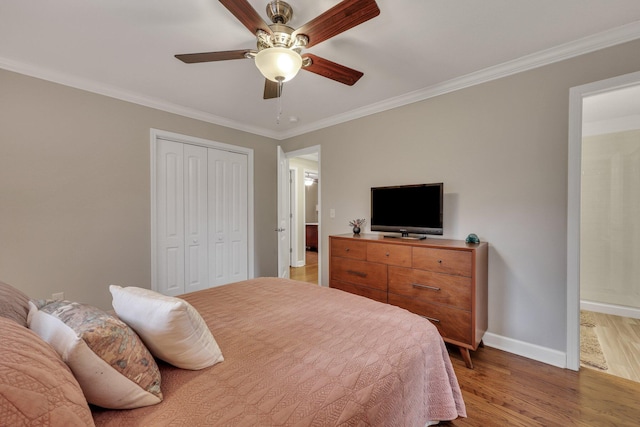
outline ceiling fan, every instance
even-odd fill
[[[286,25],[293,15],[292,7],[284,1],[276,0],[269,2],[266,9],[272,24],[268,25],[259,15],[247,0],[219,0],[238,20],[254,34],[257,40],[257,49],[248,49],[175,55],[176,58],[188,64],[228,60],[254,58],[257,67],[265,77],[264,99],[277,98],[281,95],[283,83],[292,79],[301,68],[350,86],[354,84],[362,77],[363,73],[309,53],[302,54],[302,49],[311,47],[375,17],[379,15],[380,11],[375,0],[345,0],[295,30]]]

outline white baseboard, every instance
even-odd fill
[[[601,313],[631,318],[640,319],[640,309],[632,307],[624,306],[595,302],[591,301],[581,300],[580,303],[580,308],[586,310]]]
[[[559,351],[490,333],[485,333],[483,341],[486,346],[491,347],[561,368],[567,368],[567,356],[566,352]],[[632,318],[640,319],[640,309],[630,307],[607,304],[581,300],[580,305],[581,309]]]
[[[485,333],[483,341],[486,346],[491,347],[531,359],[562,368],[566,368],[566,353],[536,345],[513,339],[490,333]]]

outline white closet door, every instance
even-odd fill
[[[249,275],[249,174],[250,155],[194,144],[189,144],[156,137],[152,143],[153,167],[154,210],[152,216],[154,253],[152,289],[167,295],[178,295],[228,283],[247,279]]]
[[[209,252],[209,286],[215,286],[247,279],[248,275],[247,243],[248,239],[247,198],[248,193],[247,182],[247,155],[212,149],[208,149],[208,156]]]
[[[183,155],[184,151],[183,144],[165,140],[158,139],[156,149],[156,202],[157,244],[156,249],[157,257],[156,286],[158,291],[167,295],[178,295],[184,292],[184,281],[185,277],[184,266],[185,255],[184,244],[184,212]]]
[[[184,144],[184,176],[185,240],[185,281],[184,292],[194,292],[208,287],[208,233],[207,178],[208,171],[207,164],[207,148],[199,146]]]

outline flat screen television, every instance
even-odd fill
[[[426,236],[410,236],[410,232],[420,235],[443,235],[443,183],[426,184],[393,186],[371,188],[371,231],[394,232],[401,235],[389,235],[385,237],[421,238],[426,238]]]

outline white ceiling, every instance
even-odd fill
[[[363,72],[365,77],[350,87],[305,71],[286,84],[281,100],[262,100],[264,80],[250,59],[187,65],[174,58],[173,54],[255,48],[255,37],[216,0],[0,0],[0,68],[11,70],[254,133],[280,139],[433,96],[473,84],[640,37],[640,0],[377,0],[381,13],[378,17],[311,48],[309,52]],[[336,4],[338,0],[288,0],[295,12],[289,26],[297,28]],[[266,21],[266,0],[248,0]],[[278,108],[283,109],[280,123],[276,122]]]

